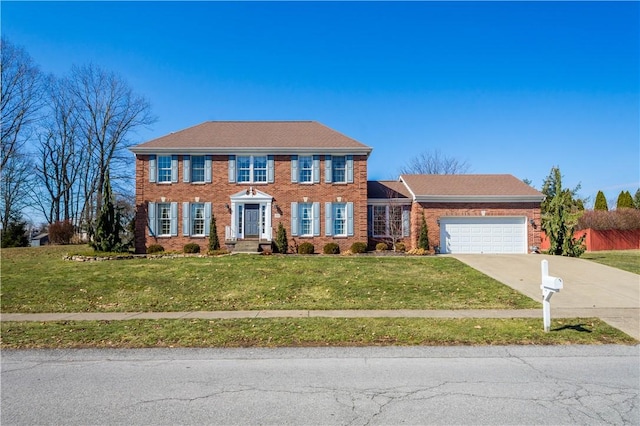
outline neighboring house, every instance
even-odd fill
[[[48,233],[42,233],[35,235],[31,238],[30,242],[30,246],[35,247],[37,247],[49,244],[49,238]]]
[[[507,252],[526,253],[530,247],[539,245],[540,205],[542,194],[510,175],[402,175],[398,181],[367,181],[367,160],[372,148],[316,122],[293,122],[208,122],[132,147],[136,157],[136,252],[144,252],[150,244],[160,244],[168,250],[181,250],[186,243],[196,242],[206,251],[211,216],[215,216],[220,242],[232,249],[241,243],[254,242],[255,248],[269,246],[280,223],[285,227],[290,245],[295,246],[307,241],[313,243],[317,253],[329,242],[337,242],[343,252],[355,242],[368,242],[371,247],[381,241],[392,243],[403,241],[408,249],[416,246],[423,211],[427,221],[431,246],[439,246],[442,253],[483,252]]]

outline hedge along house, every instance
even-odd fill
[[[400,179],[409,193],[412,203],[411,208],[410,231],[412,246],[416,246],[423,214],[426,220],[430,243],[441,253],[525,253],[536,250],[541,244],[540,205],[544,197],[543,194],[511,175],[401,175]]]
[[[143,143],[132,148],[136,158],[136,223],[135,252],[144,253],[150,244],[160,244],[167,250],[180,251],[186,243],[198,243],[206,251],[211,217],[215,216],[220,242],[230,248],[256,251],[261,247],[270,246],[279,223],[285,227],[291,246],[310,240],[318,252],[327,242],[337,242],[343,251],[357,241],[367,241],[367,161],[371,148],[315,121],[239,122],[208,122]]]

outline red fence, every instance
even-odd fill
[[[578,231],[574,234],[574,238],[579,238],[586,233],[585,243],[587,251],[620,250],[640,249],[640,229],[630,230],[595,230],[590,228]],[[541,232],[541,250],[549,250],[550,244],[544,232]]]

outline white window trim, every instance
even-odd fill
[[[157,162],[157,173],[156,182],[160,184],[168,184],[172,183],[172,155],[158,155],[156,160]],[[166,171],[167,169],[169,172],[168,176],[168,180],[160,180],[162,170]],[[161,159],[168,158],[169,160],[169,167],[161,167]]]
[[[238,155],[235,157],[236,165],[235,177],[237,183],[246,184],[246,183],[257,184],[264,184],[269,183],[269,155]],[[242,181],[239,179],[241,170],[248,170],[239,168],[239,160],[242,158],[249,158],[249,180],[245,181]],[[263,169],[262,168],[258,169],[255,166],[255,158],[259,157],[265,159],[265,168]],[[255,177],[255,173],[257,170],[265,170],[265,180],[256,181]]]

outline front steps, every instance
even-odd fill
[[[271,243],[269,242],[253,240],[243,240],[239,241],[236,241],[235,244],[231,250],[233,254],[237,253],[258,254],[265,250],[271,250]]]

